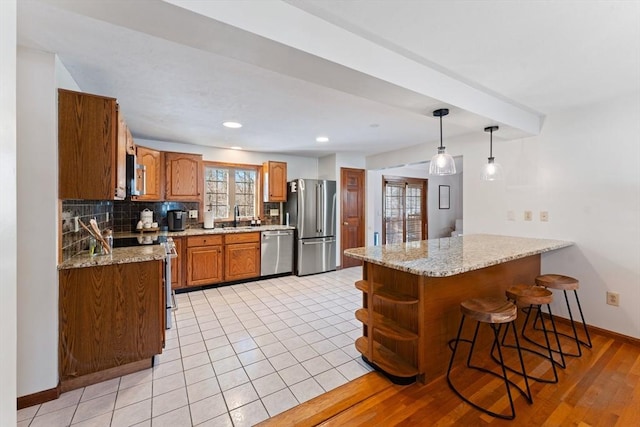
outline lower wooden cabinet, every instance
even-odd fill
[[[196,236],[187,238],[186,260],[187,266],[187,275],[186,286],[192,286],[219,283],[223,281],[223,241],[222,236]]]
[[[260,232],[243,232],[227,234],[191,236],[184,238],[174,238],[179,256],[172,261],[172,289],[215,284],[259,277],[260,273]]]
[[[242,233],[240,234],[231,234],[225,236],[225,281],[231,281],[257,277],[260,276],[260,233]]]
[[[69,390],[123,375],[118,369],[139,362],[151,366],[151,358],[162,352],[165,329],[165,294],[163,290],[163,273],[164,263],[160,260],[134,263],[120,264],[63,270],[59,271],[59,371],[62,390]]]

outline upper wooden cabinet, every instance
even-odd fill
[[[264,202],[287,202],[287,164],[284,162],[268,161],[263,164],[264,197]]]
[[[126,168],[127,132],[119,132],[119,117],[116,99],[112,98],[59,89],[58,94],[58,129],[59,199],[75,199],[98,200],[124,199],[126,192]]]
[[[147,168],[143,178],[145,189],[145,194],[138,196],[132,196],[132,200],[160,201],[164,200],[164,153],[160,151],[140,146],[136,146],[136,162],[145,166]]]
[[[165,152],[165,169],[166,187],[165,200],[191,201],[201,201],[204,183],[203,172],[202,156],[198,155],[181,153]]]

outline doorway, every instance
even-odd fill
[[[400,177],[383,176],[383,205],[382,244],[397,243],[423,240],[427,238],[428,223],[427,218],[427,186],[429,182],[425,179]]]
[[[363,169],[341,168],[341,179],[340,183],[341,199],[341,264],[341,268],[345,268],[362,265],[362,261],[351,258],[344,255],[344,250],[364,246],[365,227],[364,214],[365,184],[365,172]]]

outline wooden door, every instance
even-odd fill
[[[58,149],[59,199],[110,200],[116,198],[116,147],[118,126],[115,99],[60,89],[58,93]]]
[[[415,178],[395,177],[383,176],[383,212],[382,243],[387,244],[425,240],[427,236],[427,210],[426,206],[427,186],[427,180]]]
[[[287,202],[287,164],[283,162],[268,161],[262,166],[265,173],[264,180],[265,188],[264,200],[268,202]]]
[[[137,152],[137,162],[145,166],[146,167],[145,178],[145,194],[140,196],[133,196],[137,200],[144,200],[159,201],[163,200],[164,193],[163,172],[164,166],[162,152],[144,147],[139,146],[136,148]]]
[[[365,226],[364,217],[365,183],[365,171],[361,169],[341,168],[341,233],[341,267],[344,268],[355,266],[362,265],[362,261],[344,256],[344,250],[351,248],[360,247],[364,247]]]
[[[192,201],[200,201],[201,197],[201,189],[204,185],[203,173],[202,156],[199,155],[165,152],[166,194],[165,200]]]
[[[218,283],[223,281],[223,260],[222,245],[211,245],[213,246],[193,247],[187,248],[187,285],[191,286]]]
[[[260,243],[242,243],[238,244],[225,245],[225,280],[230,281],[256,277],[260,276]]]

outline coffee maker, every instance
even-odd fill
[[[168,231],[181,231],[185,230],[186,221],[187,217],[187,212],[180,210],[167,210],[168,224]]]

